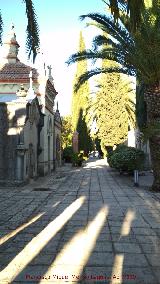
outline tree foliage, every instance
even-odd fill
[[[68,63],[72,63],[86,59],[91,59],[95,61],[103,58],[116,61],[119,65],[114,68],[95,68],[87,72],[80,77],[76,89],[92,76],[102,73],[111,73],[116,72],[136,76],[140,82],[146,86],[144,96],[147,108],[147,127],[160,121],[160,83],[159,85],[160,76],[160,0],[149,0],[142,10],[141,13],[141,19],[140,24],[134,32],[129,28],[128,23],[131,23],[130,13],[128,17],[124,14],[119,16],[119,21],[116,23],[109,14],[103,15],[96,13],[91,13],[87,15],[82,15],[81,19],[88,18],[93,21],[89,24],[95,26],[100,29],[100,34],[93,41],[93,50],[87,50],[81,53],[77,53],[71,56]],[[154,134],[149,139],[151,157],[154,179],[152,189],[160,191],[160,150],[159,135]],[[107,33],[111,36],[109,38],[101,34],[103,32]],[[101,48],[105,45],[105,48]],[[131,0],[130,3],[134,1]]]
[[[78,62],[86,59],[90,59],[96,61],[99,59],[106,59],[113,60],[119,63],[118,66],[110,68],[95,68],[83,74],[80,78],[76,86],[77,88],[92,76],[103,73],[108,73],[117,72],[127,74],[133,76],[138,76],[139,80],[147,85],[159,82],[160,74],[160,48],[159,50],[160,42],[160,9],[158,5],[156,10],[155,7],[147,9],[143,12],[143,18],[140,27],[136,33],[130,33],[125,26],[125,22],[123,18],[120,22],[116,24],[113,19],[108,16],[110,15],[90,14],[81,16],[82,19],[88,18],[93,21],[89,24],[98,27],[100,31],[110,35],[109,37],[100,34],[93,39],[93,49],[74,54],[69,58],[68,63]],[[105,48],[101,48],[105,43]]]
[[[34,6],[32,0],[23,0],[24,4],[25,2],[26,9],[26,13],[28,21],[26,31],[27,36],[26,41],[26,46],[28,54],[29,59],[32,53],[33,56],[33,61],[34,63],[37,53],[37,49],[38,49],[40,44],[39,33],[39,27],[37,22],[37,18]]]
[[[107,0],[102,0],[110,9],[112,14],[113,14],[115,22],[117,22],[119,18],[122,18],[124,14],[125,16],[126,24],[128,24],[129,29],[134,32],[137,30],[141,23],[142,15],[143,10],[145,6],[145,4],[147,5],[150,0],[109,0],[109,4]]]
[[[89,95],[89,82],[86,81],[77,91],[73,88],[72,99],[72,123],[74,132],[76,130],[79,134],[79,150],[83,150],[87,154],[90,148],[90,143],[88,127],[87,126],[85,116],[86,118],[86,111],[88,107]],[[74,80],[74,84],[76,84],[79,77],[80,76],[85,72],[87,72],[87,60],[82,61],[84,62],[78,62]],[[83,52],[85,49],[85,44],[82,32],[80,32],[79,45],[79,52]]]
[[[89,83],[86,81],[79,89],[78,91],[75,91],[73,87],[72,100],[72,119],[73,129],[76,131],[79,118],[81,108],[83,111],[83,115],[85,115],[86,109],[88,105],[89,89]],[[82,74],[87,72],[87,60],[82,61],[84,62],[79,62],[77,63],[77,67],[73,83],[76,84],[78,79]],[[82,32],[80,32],[79,43],[79,52],[83,52],[85,49],[85,44]]]
[[[130,125],[135,128],[135,106],[134,102],[135,96],[135,92],[133,91],[133,87],[129,78],[123,75],[115,73],[109,73],[107,74],[102,74],[98,82],[98,91],[95,97],[91,99],[91,105],[89,108],[89,112],[91,115],[92,120],[96,119],[98,131],[98,137],[101,141],[101,145],[104,150],[108,147],[112,147],[120,144],[127,140],[128,132],[128,126]],[[113,68],[118,67],[118,64],[114,61],[103,59],[102,62],[102,68]],[[109,37],[107,34],[103,33],[104,36]],[[105,50],[106,46],[104,43],[103,47]]]
[[[89,111],[91,115],[92,119],[96,119],[98,131],[98,137],[101,141],[101,144],[103,148],[107,146],[112,146],[117,145],[124,142],[127,138],[128,132],[128,128],[129,124],[132,124],[132,128],[135,124],[135,114],[134,110],[135,108],[134,104],[133,99],[134,94],[129,81],[122,79],[121,75],[115,73],[107,74],[102,76],[100,80],[99,89],[94,99],[92,99],[92,103]]]
[[[78,140],[79,151],[84,151],[84,155],[85,154],[87,155],[92,149],[92,140],[90,136],[89,130],[86,123],[86,120],[83,114],[83,109],[80,109],[79,117],[77,127],[77,132],[79,133]]]
[[[63,149],[69,146],[72,146],[72,140],[73,132],[72,127],[73,129],[72,124],[72,119],[70,115],[62,117],[62,137],[61,135],[62,139],[62,147]]]

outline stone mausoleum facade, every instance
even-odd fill
[[[57,166],[61,166],[61,120],[58,108],[54,112],[54,104],[57,93],[55,89],[51,72],[51,67],[48,66],[48,70],[42,70],[45,72],[40,72],[36,69],[26,65],[18,60],[18,51],[19,47],[14,30],[13,24],[11,30],[3,45],[3,57],[0,62],[0,184],[12,184],[25,182],[40,175],[42,176],[51,172]]]

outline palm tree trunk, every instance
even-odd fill
[[[151,125],[155,125],[155,127],[157,127],[157,123],[160,123],[160,85],[158,84],[157,84],[147,89],[145,93],[145,99],[147,107],[147,122],[148,126]],[[155,135],[154,133],[149,139],[150,150],[152,166],[154,179],[152,187],[152,190],[156,191],[160,191],[160,133],[157,133],[157,130]]]
[[[156,136],[152,136],[149,140],[150,150],[152,165],[154,180],[152,186],[152,190],[156,191],[160,191],[160,135],[158,136],[154,135]]]

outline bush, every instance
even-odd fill
[[[82,163],[84,159],[83,154],[84,153],[79,152],[81,153],[73,153],[72,156],[72,162],[73,166],[82,166]]]
[[[112,161],[112,155],[117,154],[115,153],[123,152],[129,148],[129,147],[123,144],[119,144],[114,151],[112,146],[112,151],[110,148],[110,151],[108,151],[107,159],[109,166],[114,168],[114,165]]]
[[[133,147],[129,147],[124,145],[122,146],[120,148],[120,146],[116,148],[115,152],[114,150],[109,160],[109,165],[112,167],[117,169],[121,171],[132,172],[135,170],[139,170],[142,169],[145,157],[145,156],[144,152],[140,150]]]
[[[63,151],[63,159],[64,159],[66,163],[71,163],[72,161],[73,150],[72,146],[70,146],[66,147]]]
[[[126,146],[128,145],[123,144],[119,144],[113,152],[116,153],[124,151],[129,149],[132,148],[136,149],[137,148],[131,147]]]
[[[113,152],[113,147],[109,146],[104,147],[106,148],[107,154],[107,159],[108,163],[110,166],[111,167],[112,167],[111,160],[111,156],[113,155],[114,151]]]
[[[110,146],[110,148],[107,155],[107,159],[109,166],[114,168],[115,167],[112,161],[111,157],[115,154],[121,152],[123,152],[129,148],[131,147],[127,147],[129,146],[123,144],[119,144],[114,151],[112,146],[112,149]]]

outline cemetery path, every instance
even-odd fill
[[[152,194],[142,187],[136,188],[122,177],[111,171],[104,160],[91,159],[83,168],[62,167],[58,172],[30,184],[22,188],[0,189],[0,206],[1,210],[0,221],[0,283],[75,283],[136,284],[160,284],[160,205],[158,193]]]

